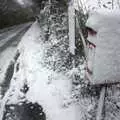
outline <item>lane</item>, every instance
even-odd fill
[[[10,81],[7,80],[6,75],[8,74],[7,72],[10,66],[12,65],[11,62],[13,59],[16,53],[17,46],[19,43],[21,39],[27,30],[28,30],[32,23],[28,23],[24,24],[12,27],[10,30],[9,28],[7,32],[7,30],[4,32],[0,34],[2,39],[0,39],[0,97],[2,97],[4,93],[5,93],[9,86]],[[11,74],[10,71],[8,76],[10,77],[9,75]],[[11,67],[10,70],[11,72]],[[8,34],[9,32],[9,36]]]
[[[23,23],[25,24],[16,25],[8,28],[1,29],[3,30],[0,29],[0,41],[8,37],[10,36],[8,35],[10,35],[17,32],[19,30],[23,28],[28,25],[31,25],[33,23],[31,22],[27,23]]]
[[[9,31],[9,33],[11,32],[11,34],[6,37],[5,36],[5,40],[0,40],[0,57],[2,60],[0,59],[0,66],[2,71],[3,67],[5,68],[4,71],[3,75],[9,76],[9,80],[8,77],[3,79],[3,84],[0,80],[0,90],[1,100],[6,92],[9,88],[10,82],[11,81],[10,74],[13,73],[14,69],[14,63],[10,64],[11,59],[15,56],[16,50],[16,48],[22,37],[28,29],[29,29],[30,25],[26,25],[25,27],[24,25],[22,29],[20,28],[15,27],[15,29],[11,31]],[[20,102],[22,103],[18,104],[4,104],[4,100],[3,99],[3,104],[1,104],[2,102],[0,101],[0,112],[2,108],[2,105],[5,110],[2,116],[2,113],[1,112],[0,119],[1,120],[9,120],[7,119],[16,120],[38,120],[38,117],[41,120],[46,120],[46,117],[44,111],[43,113],[43,109],[39,104],[35,103],[31,103],[30,101],[26,101],[26,100]],[[6,35],[6,33],[2,33],[2,35],[0,34],[2,36]],[[23,90],[23,92],[25,92],[24,89],[26,89],[24,85]],[[8,74],[4,73],[6,72],[6,68],[8,72]],[[1,78],[1,72],[0,74],[0,78],[2,79],[3,77]],[[18,32],[16,32],[16,29],[18,29]],[[2,41],[4,41],[4,45],[3,43]],[[14,30],[15,32],[15,33],[13,32]],[[6,60],[6,64],[5,62]],[[8,67],[9,69],[7,69]]]
[[[21,28],[22,27],[18,28],[20,27],[16,28],[18,29],[16,32],[16,29],[11,31],[13,32],[8,36],[6,36],[6,38],[0,40],[0,53],[4,51],[4,50],[10,46],[14,46],[12,47],[18,46],[16,45],[20,42],[21,38],[28,29],[30,27],[31,23],[25,25]]]

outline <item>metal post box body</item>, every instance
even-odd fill
[[[87,49],[88,49],[86,69],[86,78],[93,84],[102,84],[115,83],[120,82],[120,19],[119,17],[114,15],[115,14],[108,16],[110,15],[106,15],[99,13],[95,13],[89,18],[86,25],[92,30],[96,31],[96,34],[89,34],[88,32],[88,38]],[[95,22],[93,23],[89,23],[91,22]],[[92,20],[93,18],[93,21]]]

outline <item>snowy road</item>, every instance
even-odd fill
[[[7,48],[11,46],[16,47],[14,46],[18,46],[17,45],[21,39],[21,38],[28,29],[30,27],[31,23],[27,23],[25,24],[24,24],[12,27],[3,29],[4,30],[0,30],[0,53],[6,49]]]
[[[30,27],[32,23],[31,21],[30,23],[22,24],[17,26],[9,27],[11,28],[6,28],[2,30],[0,30],[0,98],[2,99],[6,92],[9,88],[10,87],[11,77],[13,70],[13,64],[11,64],[11,61],[13,61],[14,57],[15,56],[18,45],[24,35],[28,30]],[[13,112],[16,116],[17,115],[18,118],[15,119],[22,119],[29,120],[30,118],[31,117],[31,119],[35,117],[33,116],[28,116],[27,114],[31,112],[31,111],[32,110],[27,108],[33,107],[34,110],[32,114],[32,115],[37,113],[35,112],[38,111],[42,109],[41,106],[37,105],[38,104],[32,105],[32,103],[23,103],[23,106],[15,105],[9,105],[5,107],[6,109],[6,113],[5,111],[3,119],[6,120],[6,114],[12,112],[12,116],[10,113],[10,117],[14,117]],[[7,77],[6,72],[10,71],[8,72],[10,72],[9,78],[5,78]],[[41,115],[39,116],[34,116],[40,118],[41,116]],[[15,112],[13,109],[10,108],[15,108]],[[0,111],[1,109],[1,104],[0,106]],[[42,115],[42,119],[43,117],[45,115]],[[24,110],[25,108],[26,112]],[[5,80],[7,79],[7,81]]]
[[[10,63],[14,56],[16,51],[16,48],[22,37],[31,25],[33,23],[29,22],[31,23],[27,23],[11,27],[0,30],[0,86],[1,90],[3,88],[2,85],[5,79],[5,74],[8,67],[9,64],[10,66]],[[0,90],[0,94],[1,96],[1,92]]]

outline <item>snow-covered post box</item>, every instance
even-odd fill
[[[118,10],[101,10],[103,11],[98,11],[91,14],[88,19],[86,25],[88,32],[88,37],[87,46],[88,50],[86,63],[86,77],[91,83],[92,84],[111,84],[120,83],[120,11]],[[101,90],[100,96],[98,104],[98,108],[96,118],[96,120],[101,120],[102,118],[102,112],[104,104],[105,91],[107,86],[103,86]]]
[[[93,13],[89,16],[87,23],[86,24],[88,31],[88,45],[87,43],[88,49],[88,54],[86,71],[86,75],[88,80],[94,84],[102,84],[115,83],[120,82],[120,11],[101,11]]]

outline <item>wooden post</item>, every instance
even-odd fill
[[[49,4],[51,4],[51,0],[49,0]]]
[[[102,89],[100,93],[100,97],[98,103],[98,107],[96,116],[96,120],[102,120],[102,113],[104,106],[105,94],[106,86],[102,87]]]
[[[69,23],[69,47],[70,51],[74,56],[75,52],[75,10],[73,4],[73,3],[71,0],[68,7]]]

